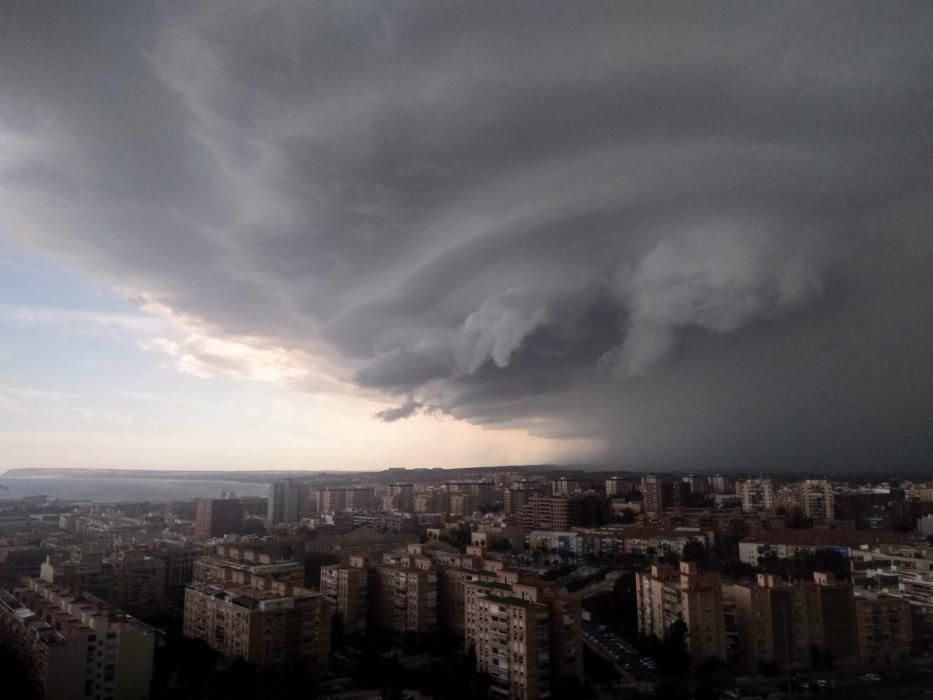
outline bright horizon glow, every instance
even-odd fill
[[[369,470],[390,467],[459,467],[535,463],[561,459],[578,462],[593,453],[594,445],[583,441],[558,441],[531,436],[519,429],[486,429],[447,417],[424,415],[389,425],[372,416],[392,404],[324,376],[308,377],[308,363],[290,362],[286,352],[200,335],[170,318],[135,307],[110,290],[63,271],[47,260],[0,248],[3,298],[15,302],[0,305],[0,332],[5,340],[0,357],[0,469],[27,467],[195,470]]]

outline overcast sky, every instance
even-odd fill
[[[933,439],[933,4],[921,2],[835,3],[553,2],[43,2],[0,2],[0,467],[31,466],[358,468],[597,460],[650,469],[930,467]]]

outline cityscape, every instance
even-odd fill
[[[737,475],[655,475],[549,466],[463,470],[391,468],[380,472],[300,474],[270,482],[267,497],[219,493],[215,497],[170,501],[78,502],[39,494],[0,501],[0,646],[14,697],[80,698],[313,697],[352,700],[366,698],[674,698],[927,697],[933,679],[933,480],[851,477],[827,479]],[[30,470],[9,470],[0,485],[29,478]],[[108,481],[106,472],[94,472],[90,480]],[[240,478],[263,479],[256,471]]]
[[[911,0],[158,0],[0,0],[0,700],[933,700],[933,1]]]

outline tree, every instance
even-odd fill
[[[510,540],[506,538],[497,538],[489,540],[487,547],[488,551],[497,551],[504,552],[512,550],[512,545]]]
[[[325,565],[339,563],[339,557],[334,554],[327,552],[308,552],[304,558],[304,582],[306,586],[317,588],[320,584],[321,567]]]
[[[685,544],[682,550],[681,561],[696,563],[699,567],[703,568],[707,566],[708,558],[708,553],[706,547],[702,542],[695,540],[691,540]]]
[[[331,645],[333,649],[338,650],[342,649],[344,645],[344,628],[343,615],[336,613],[332,616],[331,623]]]
[[[731,680],[728,667],[724,661],[711,657],[703,660],[697,664],[694,674],[696,682],[695,700],[716,700],[724,688],[728,686]]]
[[[689,632],[686,623],[679,617],[671,624],[666,633],[659,652],[659,670],[662,675],[673,677],[685,676],[690,670],[690,658],[687,648],[687,640]]]
[[[458,527],[449,531],[449,538],[450,544],[458,549],[461,553],[465,552],[466,546],[470,544],[472,531],[467,523],[461,522]]]
[[[683,700],[689,696],[688,688],[684,682],[680,680],[668,679],[663,679],[658,685],[654,696],[656,700]]]

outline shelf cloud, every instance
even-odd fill
[[[125,5],[7,3],[0,22],[0,237],[50,254],[197,326],[198,343],[161,347],[200,376],[238,372],[229,357],[275,361],[275,381],[312,381],[320,366],[339,366],[347,391],[376,392],[397,402],[367,421],[398,421],[420,412],[445,414],[488,427],[517,427],[548,437],[603,441],[606,460],[664,468],[919,465],[933,453],[933,76],[933,7],[921,4],[781,3],[625,4],[544,3],[265,2]]]

